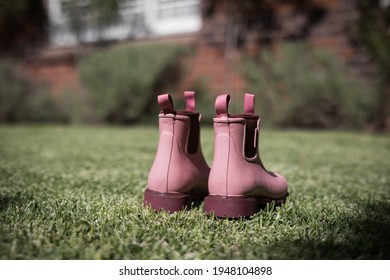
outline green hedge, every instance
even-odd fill
[[[32,82],[21,70],[15,62],[7,61],[0,61],[0,122],[69,122],[69,117],[59,103],[47,92],[43,86],[35,85]]]
[[[188,53],[189,48],[181,45],[159,44],[135,44],[131,45],[119,47],[96,52],[80,62],[80,79],[82,83],[88,91],[91,99],[95,107],[97,118],[103,121],[122,123],[128,123],[143,120],[148,117],[151,112],[155,112],[155,96],[165,90],[174,90],[175,85],[179,81],[183,71],[181,64],[181,57]]]
[[[367,85],[348,74],[344,66],[334,54],[323,50],[315,49],[307,45],[295,43],[283,45],[278,52],[266,51],[259,57],[245,59],[243,70],[248,80],[250,90],[258,96],[258,110],[263,117],[267,124],[280,126],[312,128],[363,128],[367,122],[375,97]]]

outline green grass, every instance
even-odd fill
[[[207,218],[203,212],[203,203],[191,210],[170,215],[164,212],[157,213],[143,208],[143,191],[146,187],[147,176],[154,157],[158,136],[156,127],[138,127],[120,128],[116,127],[4,126],[0,128],[0,259],[361,259],[390,259],[390,137],[385,135],[373,135],[341,132],[263,131],[260,135],[262,158],[269,170],[280,171],[290,182],[290,196],[286,205],[276,209],[271,207],[260,212],[249,219],[231,220]],[[203,128],[202,133],[202,144],[206,159],[211,164],[213,149],[212,128]]]

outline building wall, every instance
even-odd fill
[[[47,90],[54,95],[58,95],[68,93],[78,94],[82,91],[82,87],[79,82],[78,76],[77,57],[78,48],[64,48],[60,49],[42,49],[41,52],[32,57],[24,61],[24,72],[38,85],[44,85]]]

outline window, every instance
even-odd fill
[[[150,24],[155,34],[160,35],[176,34],[180,33],[193,32],[199,31],[201,26],[200,7],[200,0],[146,0],[155,3],[151,6],[149,12],[151,13]]]
[[[159,19],[172,19],[189,16],[198,16],[199,11],[199,1],[189,0],[184,1],[168,0],[158,0],[158,15]]]
[[[81,38],[85,41],[92,42],[102,39],[109,40],[123,40],[129,38],[136,38],[148,36],[159,36],[182,33],[195,32],[199,30],[201,26],[201,19],[199,10],[200,4],[200,0],[118,0],[118,13],[119,17],[118,21],[106,27],[102,30],[97,30],[95,19],[91,7],[94,1],[88,0],[48,0],[47,2],[49,16],[51,24],[51,33],[50,37],[53,45],[73,45],[77,43],[77,39]],[[75,35],[75,29],[80,28],[81,32]]]

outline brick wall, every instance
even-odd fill
[[[62,63],[58,65],[30,65],[32,64],[25,65],[25,70],[28,75],[37,83],[46,85],[49,91],[54,94],[61,94],[67,92],[79,92],[81,88],[78,79],[78,70],[75,64]]]
[[[239,59],[239,54],[235,57],[226,58],[225,53],[202,42],[198,42],[195,46],[195,52],[193,56],[185,61],[188,71],[181,87],[180,91],[193,87],[195,83],[204,82],[210,91],[209,94],[214,95],[220,94],[225,92],[234,93],[239,93],[244,91],[246,86],[244,78],[239,73],[237,69],[237,63]]]
[[[78,75],[77,58],[78,48],[66,48],[62,49],[43,49],[33,57],[31,57],[24,62],[24,72],[32,79],[35,84],[41,85],[43,84],[48,91],[54,95],[69,93],[79,93],[82,89],[78,79]]]

